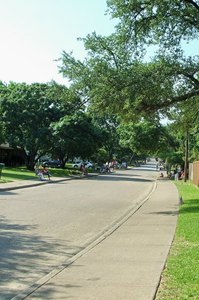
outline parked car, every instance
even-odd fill
[[[46,161],[42,163],[43,168],[44,166],[49,167],[60,167],[61,165],[60,161],[58,160],[53,160],[49,161]]]
[[[72,167],[76,168],[80,168],[82,164],[86,167],[84,168],[92,168],[93,166],[94,165],[90,162],[77,162],[73,164]]]
[[[84,166],[87,168],[92,168],[93,166],[94,165],[90,162],[84,162]]]

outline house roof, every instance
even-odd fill
[[[5,143],[0,145],[0,149],[12,149],[14,148],[10,147],[8,143]]]

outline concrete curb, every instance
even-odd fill
[[[21,185],[18,183],[20,182],[18,181],[12,182],[3,184],[5,185],[4,186],[3,188],[0,183],[0,187],[0,192],[7,191],[8,191],[25,188],[34,187],[46,184],[54,184],[59,182],[72,180],[75,179],[85,179],[89,177],[95,177],[99,175],[100,174],[91,174],[93,175],[84,176],[86,177],[80,176],[73,176],[65,178],[61,178],[57,180],[53,181],[54,180],[49,180],[34,182],[33,179],[31,183],[30,180],[28,184],[27,182],[27,185],[25,181],[20,181]],[[13,184],[13,186],[9,186],[9,184]],[[20,185],[16,185],[17,184],[19,184]],[[7,187],[6,185],[7,184]]]

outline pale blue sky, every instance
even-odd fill
[[[0,80],[7,83],[10,81],[31,83],[34,82],[46,82],[52,79],[60,83],[67,84],[66,79],[63,79],[61,74],[58,74],[57,62],[53,61],[60,57],[63,50],[67,52],[73,50],[76,58],[83,59],[86,55],[82,42],[77,42],[77,37],[84,37],[95,30],[99,34],[108,35],[113,32],[115,22],[110,20],[110,16],[105,16],[106,7],[106,0],[0,0],[0,23],[1,28],[0,65]]]
[[[0,50],[0,80],[7,83],[10,81],[31,83],[36,82],[47,82],[53,79],[57,82],[63,84],[67,84],[67,80],[63,78],[61,74],[58,74],[57,62],[53,61],[60,57],[63,50],[67,52],[73,51],[76,58],[83,59],[86,54],[82,42],[77,42],[77,37],[86,37],[86,35],[95,31],[99,34],[108,35],[114,31],[114,25],[116,21],[110,19],[110,16],[105,16],[106,7],[106,0],[0,0],[0,17],[1,35],[0,39],[1,43]],[[195,41],[192,45],[187,47],[190,54],[198,54],[199,45],[199,41]]]

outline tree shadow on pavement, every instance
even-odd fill
[[[18,294],[28,286],[39,280],[41,278],[60,265],[75,254],[83,249],[80,247],[70,247],[66,244],[70,241],[62,241],[54,239],[49,236],[41,237],[30,232],[35,228],[35,226],[23,225],[19,225],[16,223],[9,223],[6,218],[0,215],[0,279],[1,283],[0,288],[0,298],[5,300],[10,299]]]
[[[129,181],[134,182],[132,181],[141,182],[151,182],[152,180],[153,179],[139,178],[134,178],[139,176],[130,175],[132,176],[128,175],[127,176],[125,175],[120,175],[122,174],[116,175],[118,174],[111,175],[111,172],[110,174],[106,174],[101,176],[97,178],[97,180],[114,181]]]
[[[178,215],[179,212],[177,211],[159,211],[157,212],[153,212],[148,214],[161,215],[166,215],[164,216],[168,215],[172,215],[174,216]]]

